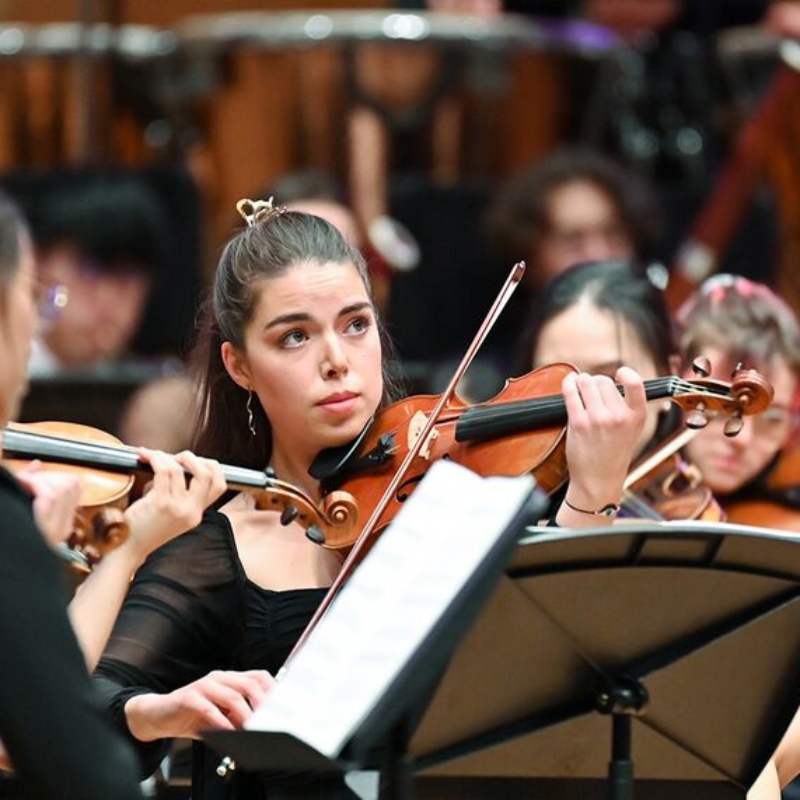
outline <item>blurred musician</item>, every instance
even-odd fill
[[[742,429],[736,437],[726,437],[723,432],[724,420],[713,420],[685,447],[689,460],[699,468],[703,477],[729,514],[731,520],[770,526],[770,517],[761,509],[755,518],[745,518],[746,503],[768,501],[775,527],[800,529],[800,503],[795,491],[800,482],[800,472],[776,487],[775,480],[783,463],[792,458],[793,436],[797,428],[797,405],[800,382],[800,331],[796,317],[786,303],[767,287],[739,276],[720,274],[707,280],[678,313],[679,343],[686,365],[701,356],[709,359],[712,377],[727,381],[738,364],[758,370],[774,387],[774,398],[771,407],[757,416],[744,418]]]

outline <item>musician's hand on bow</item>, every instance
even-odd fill
[[[797,2],[785,1],[773,2],[769,7],[763,19],[763,25],[770,31],[782,37],[800,39],[800,6]]]

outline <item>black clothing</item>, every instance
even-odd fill
[[[82,654],[65,613],[67,595],[62,568],[35,525],[29,498],[9,472],[0,467],[0,517],[2,521],[3,553],[0,563],[0,736],[11,757],[20,783],[3,784],[3,797],[28,797],[40,800],[130,800],[141,797],[136,780],[135,756],[113,732],[99,711]]]
[[[262,589],[247,578],[238,557],[229,518],[215,511],[208,511],[199,527],[154,552],[137,574],[94,678],[119,729],[128,733],[123,706],[132,696],[152,692],[166,693],[193,682],[215,669],[236,670],[264,669],[275,675],[326,593],[324,589],[273,591]],[[222,757],[196,741],[193,748],[193,800],[247,800],[289,797],[327,798],[352,797],[337,781],[326,785],[308,776],[284,776],[270,779],[238,771],[224,781],[214,773]],[[130,738],[139,751],[147,772],[154,770],[169,743],[142,743]]]

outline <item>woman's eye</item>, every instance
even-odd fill
[[[307,338],[303,331],[297,329],[288,332],[282,336],[280,342],[283,347],[296,347],[302,344]]]
[[[354,333],[362,333],[369,329],[372,321],[367,317],[362,316],[351,319],[347,326],[347,331]]]

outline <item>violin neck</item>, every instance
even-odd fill
[[[455,437],[457,441],[479,441],[497,438],[526,431],[565,426],[567,419],[566,405],[562,394],[494,404],[476,405],[461,414],[456,425]],[[685,382],[674,376],[651,379],[644,382],[646,397],[648,401],[672,397],[685,386]],[[624,395],[624,386],[617,385],[618,391]]]
[[[85,467],[125,474],[143,473],[152,474],[150,466],[141,460],[135,448],[123,445],[110,445],[8,427],[4,427],[2,434],[3,457],[27,460],[38,459],[44,461]],[[263,471],[227,465],[221,465],[229,490],[263,489],[269,485],[271,478]]]

